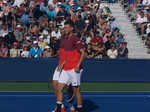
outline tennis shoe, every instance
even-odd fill
[[[62,103],[61,112],[64,112],[66,109]],[[56,109],[51,112],[57,112],[56,108],[58,107],[55,107],[55,108]]]

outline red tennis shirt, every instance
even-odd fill
[[[81,49],[83,49],[82,43],[80,39],[75,35],[72,35],[70,38],[66,37],[65,42],[65,48],[64,46],[65,50],[65,56],[66,60],[64,68],[64,70],[71,70],[75,68],[78,63],[80,59],[81,53],[78,51]],[[82,67],[81,65],[80,68]]]

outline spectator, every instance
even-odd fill
[[[0,32],[0,36],[4,37],[4,36],[8,34],[8,29],[6,24],[3,24],[3,28]]]
[[[60,40],[61,38],[61,34],[59,30],[58,31],[58,26],[56,26],[54,31],[51,32],[51,37],[55,39],[56,40]]]
[[[29,54],[28,47],[26,46],[23,47],[23,52],[21,53],[21,57],[29,57]]]
[[[94,53],[95,57],[93,58],[102,58],[106,57],[106,52],[104,43],[100,42],[99,42],[94,49],[95,51],[95,55]]]
[[[39,46],[42,50],[43,51],[46,45],[45,41],[44,43],[44,38],[42,34],[39,38],[38,44]]]
[[[120,33],[119,33],[116,39],[117,42],[120,46],[120,43],[125,41],[125,39],[124,39],[122,34]]]
[[[89,32],[85,32],[83,36],[82,35],[82,40],[86,43],[84,44],[88,44],[91,43],[91,39],[90,34]]]
[[[118,34],[120,33],[121,27],[122,26],[116,26],[116,27],[113,32],[113,34],[116,40]]]
[[[92,26],[89,20],[85,20],[85,23],[83,27],[84,31],[84,32],[88,32],[92,31]]]
[[[40,6],[38,5],[36,5],[34,12],[33,10],[33,15],[37,22],[39,22],[40,17],[43,15],[42,11],[40,10]]]
[[[78,18],[75,22],[75,27],[76,25],[77,32],[79,32],[83,29],[84,23],[83,19],[82,21],[82,16],[80,15],[78,15]]]
[[[48,46],[46,46],[44,52],[43,53],[43,57],[49,58],[52,57],[52,51],[50,47]]]
[[[9,49],[10,49],[13,43],[16,42],[17,42],[15,37],[13,33],[10,31],[9,31],[7,35],[4,36],[4,40],[6,43]]]
[[[74,7],[77,11],[78,7],[82,7],[77,3],[77,0],[75,0],[73,1]]]
[[[148,35],[150,32],[150,23],[147,24],[146,34]]]
[[[55,30],[54,22],[52,21],[49,22],[48,31],[51,32]]]
[[[54,19],[55,15],[56,17],[56,12],[53,8],[52,5],[49,5],[49,9],[46,10],[47,17],[50,19]]]
[[[55,39],[57,37],[53,37],[51,42],[50,45],[51,50],[52,48],[52,52],[53,56],[52,54],[53,57],[58,57],[59,56],[58,52],[59,48],[59,41]]]
[[[111,31],[113,31],[116,27],[117,26],[116,23],[115,19],[117,19],[112,16],[108,19],[108,23],[111,27]]]
[[[5,16],[9,15],[8,14],[9,11],[10,13],[10,7],[7,6],[7,1],[3,1],[3,4],[2,9],[4,13]]]
[[[68,8],[68,13],[72,15],[73,13],[76,9],[74,8],[74,4],[71,4],[69,10]]]
[[[26,45],[29,49],[33,46],[32,45],[29,35],[28,37],[27,35],[22,44],[22,48],[24,48]]]
[[[92,45],[89,43],[86,48],[85,53],[86,51],[86,58],[94,58],[94,50],[92,49]]]
[[[121,44],[121,48],[118,48],[118,58],[120,59],[124,59],[128,58],[128,52],[129,54],[128,50],[127,46],[126,48],[127,42],[122,42]]]
[[[78,18],[77,11],[73,11],[73,14],[71,15],[71,19],[75,24],[75,22]]]
[[[118,52],[117,54],[116,46],[113,42],[110,46],[111,46],[111,49],[108,50],[107,53],[108,58],[114,58],[112,59],[117,58]]]
[[[110,35],[107,35],[107,41],[105,42],[106,50],[107,51],[111,48],[111,44],[114,43],[116,45],[112,37],[114,36]]]
[[[99,36],[99,32],[96,32],[96,35],[92,38],[91,43],[92,41],[92,45],[96,45],[100,42],[103,42],[103,37]]]
[[[108,36],[112,35],[112,32],[110,31],[110,27],[107,27],[105,31],[101,33],[103,34],[101,35],[104,35],[103,42],[104,40],[104,43],[108,40],[107,37]]]
[[[46,0],[44,0],[43,3],[40,4],[40,10],[43,12],[47,10],[48,10],[48,1]]]
[[[30,57],[39,58],[37,57],[42,57],[42,49],[38,46],[38,42],[37,41],[33,41],[33,46],[30,50],[30,54],[29,52],[30,56]]]
[[[25,1],[26,0],[15,0],[13,6],[18,6],[19,7],[21,3]]]
[[[78,7],[76,15],[77,13],[78,17],[80,14],[83,20],[84,17],[84,13],[82,12],[82,8],[80,7]]]
[[[0,57],[8,57],[8,48],[6,47],[6,43],[1,43],[0,48]]]
[[[24,25],[26,25],[28,28],[29,24],[29,19],[30,15],[28,10],[29,9],[25,8],[23,13],[21,17],[21,19]]]
[[[99,10],[101,10],[105,7],[104,6],[101,2],[101,0],[97,0],[97,3],[99,7]]]
[[[15,38],[17,41],[20,47],[22,42],[23,41],[23,37],[24,37],[22,32],[21,31],[23,27],[19,25],[17,25],[17,30],[14,32]]]
[[[65,20],[68,13],[66,12],[63,5],[61,5],[60,10],[58,12],[56,17],[58,22],[60,23],[62,20]]]
[[[13,15],[12,17],[12,12],[9,12],[7,17],[7,21],[8,31],[11,31],[15,29],[15,19]]]
[[[106,6],[102,9],[102,14],[107,14],[109,17],[112,13],[108,5],[104,5]]]
[[[65,11],[69,12],[68,11],[69,7],[70,9],[70,3],[69,5],[70,0],[66,0],[66,2],[62,4],[65,8]]]
[[[14,48],[10,49],[10,57],[20,57],[20,50],[18,48],[18,43],[16,42],[14,42],[12,46]]]

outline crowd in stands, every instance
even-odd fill
[[[150,0],[127,0],[126,3],[127,1],[127,6],[125,8],[127,14],[131,22],[135,28],[138,34],[142,41],[145,41],[145,45],[146,45],[148,49],[148,53],[150,53],[149,51],[150,47]]]
[[[40,0],[0,0],[0,57],[55,57],[59,57],[59,46],[61,39],[65,37],[64,32],[64,21],[73,21],[76,25],[74,32],[81,40],[83,45],[86,52],[86,58],[128,58],[128,48],[126,47],[127,43],[125,41],[124,36],[121,32],[121,26],[117,26],[116,22],[116,18],[112,16],[113,13],[109,7],[109,5],[105,5],[99,0]],[[132,7],[128,7],[129,10]]]

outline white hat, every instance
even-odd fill
[[[20,29],[24,28],[20,25],[17,25],[18,30],[19,29]]]
[[[90,0],[86,0],[84,1],[88,1]]]
[[[54,24],[54,22],[52,21],[50,21],[49,24]]]
[[[83,8],[79,7],[78,6],[77,10],[81,10]]]
[[[150,25],[150,23],[148,23],[147,26],[148,28]]]
[[[74,4],[69,5],[72,6],[74,6]]]
[[[107,5],[105,5],[105,7],[110,7]]]
[[[49,49],[51,47],[47,45],[46,47],[45,45],[45,49]]]
[[[38,44],[38,41],[33,41],[33,44]]]
[[[39,38],[39,39],[43,39],[43,38],[42,34]]]
[[[102,0],[97,0],[97,2],[101,1]]]
[[[7,3],[7,1],[3,1],[3,3]]]
[[[59,28],[64,28],[64,22],[62,22],[61,24],[60,22]]]
[[[26,40],[30,40],[30,37],[28,36],[27,35]]]
[[[89,23],[89,20],[85,20],[85,23]]]
[[[91,14],[90,10],[89,12],[88,10],[86,14]]]
[[[59,1],[57,5],[62,5],[61,1],[60,3]]]

